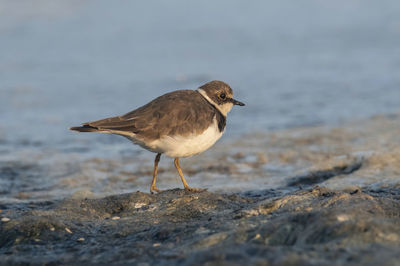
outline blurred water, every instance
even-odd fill
[[[42,156],[46,150],[57,150],[60,154],[72,153],[76,156],[112,156],[128,149],[126,140],[114,136],[74,134],[66,129],[83,122],[125,113],[166,92],[178,89],[192,89],[212,79],[224,80],[233,87],[237,98],[247,104],[245,108],[234,108],[228,119],[228,128],[225,138],[256,131],[321,124],[332,124],[345,120],[367,117],[379,113],[395,112],[399,110],[400,86],[400,2],[396,0],[381,1],[365,0],[311,1],[205,1],[197,2],[175,1],[142,2],[132,1],[53,1],[49,0],[27,1],[0,0],[0,143],[1,161],[16,160]],[[128,146],[133,154],[142,152],[138,147]]]

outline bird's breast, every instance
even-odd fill
[[[159,139],[153,141],[147,144],[149,150],[159,153],[163,153],[168,156],[173,158],[182,157],[189,157],[203,152],[209,148],[221,137],[224,132],[219,130],[218,122],[216,118],[214,117],[213,121],[207,129],[200,134],[190,134],[186,136],[177,135],[173,136],[164,135]]]

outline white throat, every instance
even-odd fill
[[[207,94],[204,90],[199,88],[197,90],[206,100],[216,108],[226,117],[228,112],[232,109],[233,105],[233,104],[229,102],[230,103],[224,103],[226,104],[219,105],[212,100]]]

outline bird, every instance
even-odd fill
[[[153,177],[150,189],[150,194],[162,192],[156,185],[158,166],[162,153],[174,159],[174,163],[185,189],[192,192],[200,192],[207,189],[190,187],[186,181],[179,163],[179,159],[199,154],[207,150],[219,140],[225,131],[227,115],[234,105],[241,106],[246,104],[233,98],[233,90],[227,83],[217,80],[208,82],[194,90],[178,90],[167,93],[132,111],[122,115],[84,123],[79,126],[70,128],[70,130],[81,132],[95,132],[116,134],[125,137],[134,143],[149,151],[156,153],[154,162]]]

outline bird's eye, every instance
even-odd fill
[[[221,99],[225,99],[226,97],[225,93],[221,93],[220,96]]]

